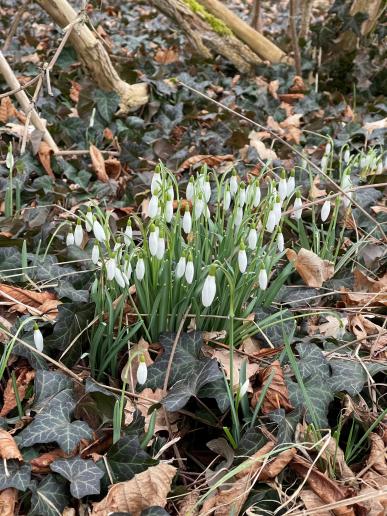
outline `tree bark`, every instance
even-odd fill
[[[223,56],[235,66],[240,72],[247,73],[251,72],[255,65],[261,62],[261,58],[267,59],[273,62],[286,61],[286,54],[267,39],[256,31],[216,0],[151,0],[152,4],[164,14],[175,22],[184,32],[187,38],[197,53],[206,59],[210,59],[217,55]]]
[[[130,85],[120,78],[112,63],[108,54],[102,43],[86,25],[80,21],[72,29],[69,40],[75,50],[82,65],[88,72],[99,88],[108,91],[114,91],[120,96],[120,112],[125,113],[135,110],[147,103],[148,99],[146,84],[142,83]],[[77,19],[78,15],[69,3],[65,0],[36,0],[37,2],[60,27],[64,28],[73,23]]]

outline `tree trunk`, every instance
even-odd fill
[[[197,53],[206,59],[210,59],[217,55],[221,55],[231,62],[240,72],[247,73],[251,71],[255,65],[261,62],[261,57],[276,63],[286,59],[286,55],[277,47],[253,29],[216,0],[160,0],[151,0],[152,4],[164,14],[175,22],[184,32],[187,38]]]
[[[102,43],[86,25],[81,20],[72,28],[69,40],[75,50],[82,65],[88,72],[99,88],[108,91],[115,91],[120,97],[120,112],[125,113],[136,109],[147,103],[148,99],[146,84],[142,83],[131,85],[122,80],[112,64],[108,54]],[[66,0],[36,0],[37,2],[60,27],[64,28],[73,23],[77,19],[78,15]]]

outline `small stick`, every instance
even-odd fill
[[[7,51],[9,46],[10,46],[12,39],[15,33],[20,20],[27,8],[31,0],[24,0],[23,4],[20,7],[14,18],[14,19],[11,25],[7,36],[3,47],[3,52]]]

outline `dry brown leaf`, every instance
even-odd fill
[[[367,473],[362,478],[363,481],[361,490],[359,494],[372,495],[368,499],[361,502],[361,503],[365,508],[367,516],[386,516],[387,512],[387,494],[383,497],[379,496],[381,490],[387,493],[387,480],[386,475],[380,475],[373,470],[365,472]]]
[[[374,130],[383,129],[387,128],[387,117],[385,118],[377,121],[366,123],[363,125],[363,129],[370,135]]]
[[[30,463],[33,473],[42,474],[51,472],[50,468],[50,464],[54,461],[60,458],[68,458],[70,455],[67,454],[62,450],[58,448],[48,452],[44,453],[41,455],[30,460]]]
[[[367,460],[367,465],[370,466],[380,474],[387,476],[387,451],[382,438],[376,433],[370,433],[371,444],[371,448],[369,456]]]
[[[0,516],[15,516],[15,507],[17,499],[18,494],[16,488],[8,488],[0,492]]]
[[[71,80],[70,79],[71,86],[69,94],[71,100],[77,104],[79,100],[79,97],[81,89],[81,85],[75,81]]]
[[[265,481],[273,479],[284,470],[284,469],[290,462],[297,453],[297,448],[291,448],[282,452],[264,466],[262,471],[259,476],[259,481]]]
[[[307,89],[304,82],[302,77],[297,75],[295,75],[293,79],[293,83],[291,87],[289,89],[290,92],[295,93],[304,93]]]
[[[341,338],[343,334],[348,323],[348,318],[338,318],[330,315],[326,315],[327,322],[323,323],[318,326],[319,332],[326,337]]]
[[[324,451],[321,458],[333,467],[338,478],[344,481],[347,481],[355,478],[355,473],[351,469],[346,463],[344,453],[338,445],[336,440],[332,437],[329,438],[328,444]]]
[[[151,418],[151,414],[148,413],[151,406],[159,403],[165,396],[163,390],[159,388],[154,391],[149,388],[145,388],[141,393],[142,397],[137,400],[133,408],[139,410],[145,419],[145,432],[147,432]],[[169,426],[174,434],[178,429],[176,422],[179,418],[179,414],[176,412],[165,412],[162,407],[157,409],[154,433],[162,431],[169,431]],[[166,420],[166,416],[168,417],[168,421]]]
[[[198,500],[200,496],[200,492],[196,490],[189,492],[178,504],[178,514],[181,516],[198,516],[199,512],[196,506]]]
[[[106,172],[109,178],[111,178],[115,180],[117,180],[121,173],[122,169],[121,163],[118,159],[114,158],[108,158],[105,162],[105,166]]]
[[[155,57],[155,61],[161,64],[169,64],[177,62],[179,59],[179,55],[177,51],[175,49],[171,48],[166,49],[161,48],[156,52]]]
[[[21,454],[13,437],[4,429],[0,429],[0,457],[7,460],[11,459],[15,459],[23,462],[23,458]]]
[[[273,98],[278,99],[277,90],[278,92],[279,84],[279,80],[273,80],[275,81],[271,81],[268,86],[268,91],[272,96]]]
[[[342,299],[345,304],[351,306],[362,306],[378,304],[387,305],[387,273],[382,277],[376,280],[368,276],[358,269],[355,269],[354,274],[354,292],[351,292],[346,289],[342,289]]]
[[[210,347],[206,347],[206,355],[215,358],[222,366],[225,372],[227,379],[230,379],[230,351],[225,349],[215,349]],[[234,353],[233,358],[233,386],[234,390],[238,390],[240,383],[240,378],[239,373],[243,363],[246,361],[246,357],[242,355]],[[257,373],[259,369],[259,365],[256,363],[247,363],[247,379],[251,378]],[[253,392],[251,388],[249,388],[249,392]]]
[[[226,161],[233,161],[235,157],[231,154],[226,155],[196,155],[189,158],[185,160],[179,168],[177,172],[179,173],[183,172],[191,167],[200,163],[204,163],[211,167],[215,167]]]
[[[140,338],[139,342],[134,344],[129,343],[129,357],[135,357],[128,361],[121,373],[121,377],[122,381],[126,383],[130,391],[134,391],[137,383],[137,379],[136,377],[139,364],[140,353],[144,355],[145,362],[148,367],[154,363],[149,353],[149,343],[142,338]]]
[[[300,494],[300,497],[304,503],[305,507],[309,510],[316,509],[325,505],[322,499],[315,493],[311,490],[307,489],[303,489]],[[321,509],[319,512],[314,514],[314,516],[333,516],[333,513],[330,511]]]
[[[333,277],[334,273],[334,264],[326,260],[321,259],[319,256],[312,251],[302,248],[301,248],[298,254],[292,249],[286,249],[287,259],[293,263],[297,271],[308,286],[318,288],[322,286],[324,282]]]
[[[1,99],[0,110],[0,121],[4,124],[6,124],[10,118],[14,117],[16,114],[16,110],[12,103],[10,97],[4,97]]]
[[[251,147],[255,148],[259,156],[263,160],[274,160],[278,159],[276,152],[271,149],[266,147],[264,143],[261,140],[261,134],[256,131],[251,131],[249,134],[249,141]]]
[[[54,178],[55,177],[51,166],[51,155],[53,154],[53,150],[51,148],[46,142],[42,140],[40,143],[38,152],[38,156],[41,163],[46,172],[49,176]]]
[[[290,105],[294,104],[305,97],[306,96],[302,93],[287,93],[283,94],[279,94],[278,97],[282,104]],[[289,114],[290,111],[286,113]]]
[[[310,488],[322,499],[325,504],[332,503],[343,500],[350,495],[350,491],[341,486],[329,478],[312,466],[312,464],[305,459],[299,456],[295,456],[290,464],[291,468],[296,471],[297,474],[304,478],[308,473],[307,482]],[[333,510],[333,513],[337,516],[356,516],[352,506],[343,506]]]
[[[153,506],[165,507],[167,500],[166,498],[171,488],[171,484],[176,472],[176,468],[168,464],[161,463],[157,465],[149,468],[145,471],[134,476],[131,480],[115,484],[109,488],[107,496],[100,502],[93,504],[93,509],[92,516],[107,516],[113,512],[129,512],[134,516],[139,516],[143,510]]]
[[[107,127],[103,130],[103,135],[105,139],[109,140],[113,140],[114,136],[114,135],[111,129]]]
[[[29,312],[36,315],[38,310],[39,315],[45,312],[51,312],[60,303],[57,299],[55,293],[45,292],[37,292],[1,283],[0,284],[0,298],[5,300],[4,304],[8,304],[11,308],[10,309],[21,313],[25,313]],[[43,310],[40,309],[43,305]]]
[[[96,146],[90,145],[89,149],[93,168],[96,173],[98,179],[103,182],[108,182],[109,178],[106,171],[105,165],[105,161],[101,152]]]
[[[12,378],[10,378],[7,383],[3,396],[3,406],[0,412],[0,417],[6,417],[10,411],[16,408],[17,404],[16,400],[15,393],[13,386]],[[16,380],[16,384],[19,397],[20,401],[24,400],[25,395],[29,384],[35,376],[35,371],[24,368],[17,372]]]
[[[280,127],[285,131],[285,139],[288,141],[292,141],[298,144],[300,143],[301,131],[299,128],[300,124],[300,120],[303,115],[301,114],[293,114],[280,123]]]
[[[328,194],[327,193],[325,189],[319,189],[318,186],[320,183],[320,176],[316,175],[313,180],[309,193],[309,197],[312,201],[318,198],[324,197]]]
[[[262,371],[259,375],[261,381],[262,387],[255,391],[251,403],[252,407],[255,407],[258,401],[262,391],[273,371],[275,373],[267,390],[261,409],[263,414],[267,414],[282,407],[286,411],[292,410],[293,408],[289,400],[288,390],[284,380],[283,372],[279,361],[277,360]]]
[[[75,509],[67,507],[63,510],[62,516],[76,516],[76,512]]]

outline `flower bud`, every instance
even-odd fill
[[[292,195],[295,189],[295,171],[293,170],[292,169],[290,177],[288,178],[287,185],[287,196],[289,199]]]
[[[296,197],[293,208],[294,209],[293,213],[293,217],[297,220],[300,220],[302,216],[302,206],[303,206],[300,192],[297,192]]]
[[[148,206],[148,216],[152,219],[156,217],[158,213],[159,207],[159,203],[158,198],[156,195],[152,195],[151,199]]]
[[[156,230],[156,226],[153,224],[151,224],[150,229],[148,240],[149,249],[150,253],[152,256],[156,256],[158,247],[158,233]]]
[[[284,237],[282,233],[283,232],[279,232],[277,236],[277,247],[280,253],[284,251]]]
[[[276,226],[276,214],[274,210],[275,209],[271,209],[268,216],[266,224],[266,231],[269,231],[267,232],[272,233],[274,230]]]
[[[71,230],[67,235],[66,240],[66,246],[74,245],[75,240],[74,238],[74,234]]]
[[[116,268],[114,278],[117,283],[121,288],[125,288],[126,284],[124,277],[121,271],[117,266]]]
[[[126,226],[124,234],[124,241],[127,246],[132,242],[133,234],[131,222],[131,220],[129,219]]]
[[[320,214],[322,222],[325,222],[328,218],[330,213],[331,205],[330,201],[328,200],[326,200],[323,205],[321,210],[321,214]]]
[[[80,220],[78,220],[74,231],[74,242],[79,248],[82,244],[84,235]]]
[[[192,227],[192,218],[190,213],[190,209],[188,203],[186,205],[184,214],[183,219],[183,224],[182,222],[184,232],[188,235],[191,231]]]
[[[244,243],[242,242],[241,242],[238,253],[238,263],[239,269],[242,274],[246,271],[247,267],[247,256]]]
[[[242,222],[243,218],[243,208],[239,206],[236,209],[235,213],[234,224],[236,228],[239,228]]]
[[[104,230],[102,226],[98,221],[97,219],[94,219],[93,224],[93,232],[95,237],[99,242],[103,243],[106,239],[105,231]]]
[[[230,192],[232,197],[237,193],[238,189],[238,183],[236,170],[235,172],[234,170],[230,179]]]
[[[91,257],[92,261],[95,265],[98,263],[99,259],[99,248],[98,244],[94,244],[93,248],[92,249],[92,253]]]
[[[140,385],[146,384],[145,383],[147,379],[147,366],[146,364],[144,355],[141,355],[140,358],[136,376],[137,376],[137,383]]]
[[[230,207],[231,201],[231,194],[229,186],[227,185],[225,188],[224,194],[223,205],[223,209],[226,211],[228,211]]]
[[[154,195],[159,191],[162,185],[162,182],[161,175],[159,172],[155,172],[153,175],[151,183],[151,193]]]
[[[216,271],[216,267],[211,266],[208,274],[203,285],[202,292],[202,302],[203,306],[208,307],[211,305],[214,300],[216,293],[216,281],[215,277]]]
[[[248,235],[248,246],[251,250],[255,250],[255,249],[257,245],[258,235],[256,229],[252,227],[253,228],[250,228]]]
[[[280,199],[282,202],[286,199],[287,195],[287,185],[286,174],[284,170],[282,170],[280,179],[278,187],[278,191]]]
[[[186,192],[186,198],[188,201],[192,201],[194,196],[194,179],[191,175],[191,177],[187,185]]]
[[[268,279],[266,270],[263,264],[261,264],[259,272],[258,279],[259,286],[261,290],[266,290],[268,282]]]
[[[192,283],[194,276],[194,265],[192,260],[192,256],[189,256],[186,266],[185,273],[185,278],[188,284],[192,284]]]
[[[186,258],[183,253],[183,256],[181,256],[177,264],[175,274],[176,272],[176,277],[179,279],[183,277],[185,273],[186,267]]]
[[[43,350],[43,336],[37,324],[35,322],[34,327],[33,336],[35,348],[40,352],[44,351]]]
[[[142,257],[139,257],[138,261],[137,262],[135,272],[137,280],[142,281],[143,277],[144,279],[145,271],[145,265],[144,261]]]
[[[85,218],[85,224],[86,230],[87,232],[91,232],[93,227],[93,217],[92,212],[90,206],[87,210],[87,212]]]
[[[107,279],[110,281],[114,279],[117,267],[115,257],[111,257],[113,258],[108,259],[106,263],[106,267]]]

